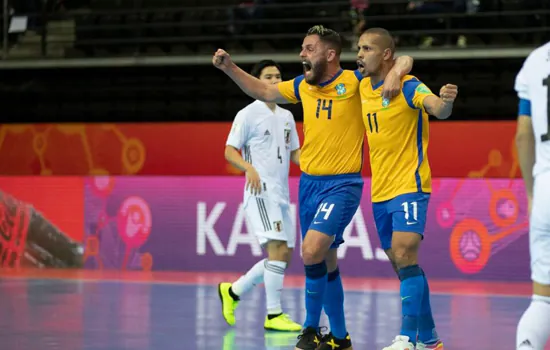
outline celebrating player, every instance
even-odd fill
[[[533,296],[530,304],[520,320],[517,329],[516,346],[517,350],[543,350],[550,335],[550,207],[547,202],[550,195],[550,42],[535,50],[529,55],[516,78],[515,87],[520,99],[516,138],[517,153],[526,189],[530,219],[530,231],[531,277],[533,281]]]
[[[304,39],[300,56],[305,74],[292,80],[268,86],[237,67],[225,51],[218,49],[213,58],[213,64],[227,74],[248,95],[261,101],[281,103],[295,103],[302,102],[304,118],[304,142],[301,152],[300,164],[302,172],[299,189],[299,208],[303,241],[302,252],[306,278],[306,319],[296,349],[311,350],[337,349],[342,350],[352,349],[351,341],[346,328],[344,313],[344,293],[337,263],[337,248],[343,241],[343,233],[359,206],[363,188],[363,183],[360,172],[362,167],[362,155],[365,129],[361,117],[361,101],[358,89],[362,75],[357,71],[341,70],[340,57],[342,46],[340,35],[334,31],[319,25],[311,28]],[[400,79],[412,69],[411,57],[400,57],[387,77],[383,95],[389,99],[400,92]],[[323,338],[319,331],[320,316],[323,307],[329,319],[331,333]]]
[[[283,288],[284,272],[291,258],[296,238],[295,227],[291,218],[288,180],[290,160],[299,165],[299,141],[293,116],[291,112],[274,104],[255,101],[240,111],[236,116],[226,144],[225,156],[228,161],[246,174],[246,185],[244,197],[244,207],[248,221],[251,225],[261,244],[267,250],[268,258],[257,263],[234,283],[221,283],[218,288],[222,304],[223,317],[230,326],[235,324],[234,312],[242,295],[258,284],[263,282],[265,286],[267,309],[267,315],[264,325],[265,329],[281,331],[300,331],[302,326],[291,320],[289,316],[283,313],[281,305],[281,292]],[[276,84],[281,82],[281,69],[273,60],[264,60],[255,65],[251,74],[267,84]],[[242,148],[243,154],[238,153]]]
[[[431,175],[427,156],[428,138],[428,114],[444,119],[450,116],[457,93],[457,86],[447,84],[440,89],[440,97],[435,96],[426,86],[413,76],[408,75],[401,79],[401,94],[392,100],[383,97],[381,91],[389,72],[394,65],[395,44],[389,31],[379,28],[373,28],[364,32],[359,40],[358,64],[364,78],[361,83],[360,90],[363,105],[363,117],[368,139],[372,174],[371,188],[374,217],[382,248],[386,251],[401,281],[402,325],[400,334],[386,350],[434,349],[444,349],[437,335],[431,310],[428,284],[424,273],[418,264],[418,250],[423,236],[431,187]]]

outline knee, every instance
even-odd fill
[[[391,249],[386,249],[385,252],[389,259],[392,266],[392,267],[398,276],[399,276],[399,268],[398,268],[394,257]]]
[[[401,269],[401,268],[417,264],[417,255],[421,240],[421,236],[415,233],[403,232],[394,232],[392,242],[391,255],[393,255],[394,261],[397,268]]]
[[[305,266],[306,265],[310,265],[317,264],[323,262],[325,258],[324,253],[322,250],[315,246],[311,244],[306,244],[306,241],[302,246],[302,258]]]
[[[405,245],[400,245],[392,248],[392,264],[397,268],[402,268],[408,266],[413,265],[417,263],[417,252],[415,248],[411,246]]]
[[[288,246],[286,242],[282,241],[270,241],[268,244],[268,256],[270,260],[284,261],[288,263],[290,262],[292,251]]]

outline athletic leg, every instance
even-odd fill
[[[550,336],[550,206],[547,199],[550,198],[550,191],[547,180],[546,186],[543,186],[544,181],[542,181],[547,174],[543,174],[535,179],[534,196],[529,230],[530,244],[531,265],[533,285],[533,294],[531,302],[529,306],[522,316],[517,327],[516,346],[516,350],[543,350]]]
[[[234,283],[225,282],[219,284],[218,289],[219,294],[222,304],[222,313],[226,322],[230,325],[235,325],[235,317],[234,313],[238,305],[241,296],[245,294],[257,285],[264,282],[266,266],[269,266],[272,271],[284,271],[286,268],[286,261],[283,265],[278,263],[272,264],[268,264],[269,258],[263,259],[258,262]],[[286,236],[280,232],[276,232],[275,222],[282,222],[282,215],[278,206],[273,206],[268,198],[254,197],[250,197],[244,206],[246,217],[258,239],[262,247],[266,248],[271,241],[282,241],[286,244]],[[273,243],[276,249],[271,249],[272,253],[281,254],[282,258],[286,259],[286,253],[289,248],[281,247],[281,243]]]
[[[391,249],[388,253],[393,265],[397,271],[401,282],[400,291],[402,303],[402,324],[400,335],[394,339],[393,344],[385,349],[398,350],[414,347],[418,349],[443,349],[443,345],[439,340],[436,332],[429,301],[429,287],[423,271],[418,264],[418,252],[424,231],[429,198],[428,194],[415,193],[399,196],[388,202],[387,207],[392,219],[392,230]]]
[[[337,259],[337,248],[344,243],[343,234],[358,209],[363,189],[363,183],[361,179],[347,179],[343,180],[335,180],[332,185],[335,190],[325,197],[314,222],[323,232],[334,232],[335,239],[326,257],[327,269],[327,286],[323,303],[324,309],[328,317],[330,325],[330,334],[325,338],[323,343],[318,348],[318,350],[331,350],[335,347],[343,350],[352,349],[351,337],[348,333],[346,325],[344,305],[344,291]]]
[[[269,206],[278,208],[269,216],[275,219],[273,226],[275,232],[271,233],[272,237],[279,236],[282,240],[272,240],[268,241],[266,248],[268,255],[268,259],[265,264],[264,275],[264,281],[266,296],[267,316],[263,328],[271,330],[296,332],[301,330],[301,325],[293,321],[288,315],[283,313],[283,309],[281,303],[281,296],[283,288],[285,270],[287,269],[295,243],[295,232],[290,215],[288,206],[280,206],[273,203]]]

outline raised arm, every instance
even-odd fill
[[[412,57],[408,56],[401,56],[396,58],[394,65],[390,71],[390,73],[395,73],[399,78],[400,79],[411,72],[413,65],[414,61]]]
[[[423,105],[428,114],[432,115],[439,119],[446,119],[452,114],[453,104],[457,96],[458,92],[458,87],[455,85],[447,84],[441,88],[440,93],[440,97],[433,95],[428,96],[423,100]]]
[[[213,56],[213,65],[217,68],[221,70],[231,78],[241,89],[241,90],[254,99],[266,102],[274,102],[280,104],[291,103],[287,100],[281,94],[277,85],[267,84],[244,71],[232,62],[230,55],[223,50],[219,49]]]
[[[401,56],[397,58],[396,57],[393,67],[387,75],[384,80],[384,84],[382,93],[382,97],[385,98],[390,99],[400,94],[401,92],[401,81],[403,77],[411,72],[413,65],[414,61],[412,57],[408,56]]]

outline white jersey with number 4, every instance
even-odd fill
[[[300,147],[294,119],[291,112],[278,106],[273,112],[264,102],[255,101],[240,111],[236,116],[226,144],[241,150],[244,160],[252,164],[258,173],[262,183],[262,197],[266,197],[276,203],[283,205],[289,205],[289,190],[288,183],[291,152]],[[250,191],[245,191],[244,197],[245,203],[251,195]]]
[[[533,177],[545,172],[550,172],[550,63],[550,42],[533,51],[526,60],[516,78],[515,89],[520,99],[520,114],[525,114],[531,116],[534,131],[536,146],[536,159],[533,171]]]

